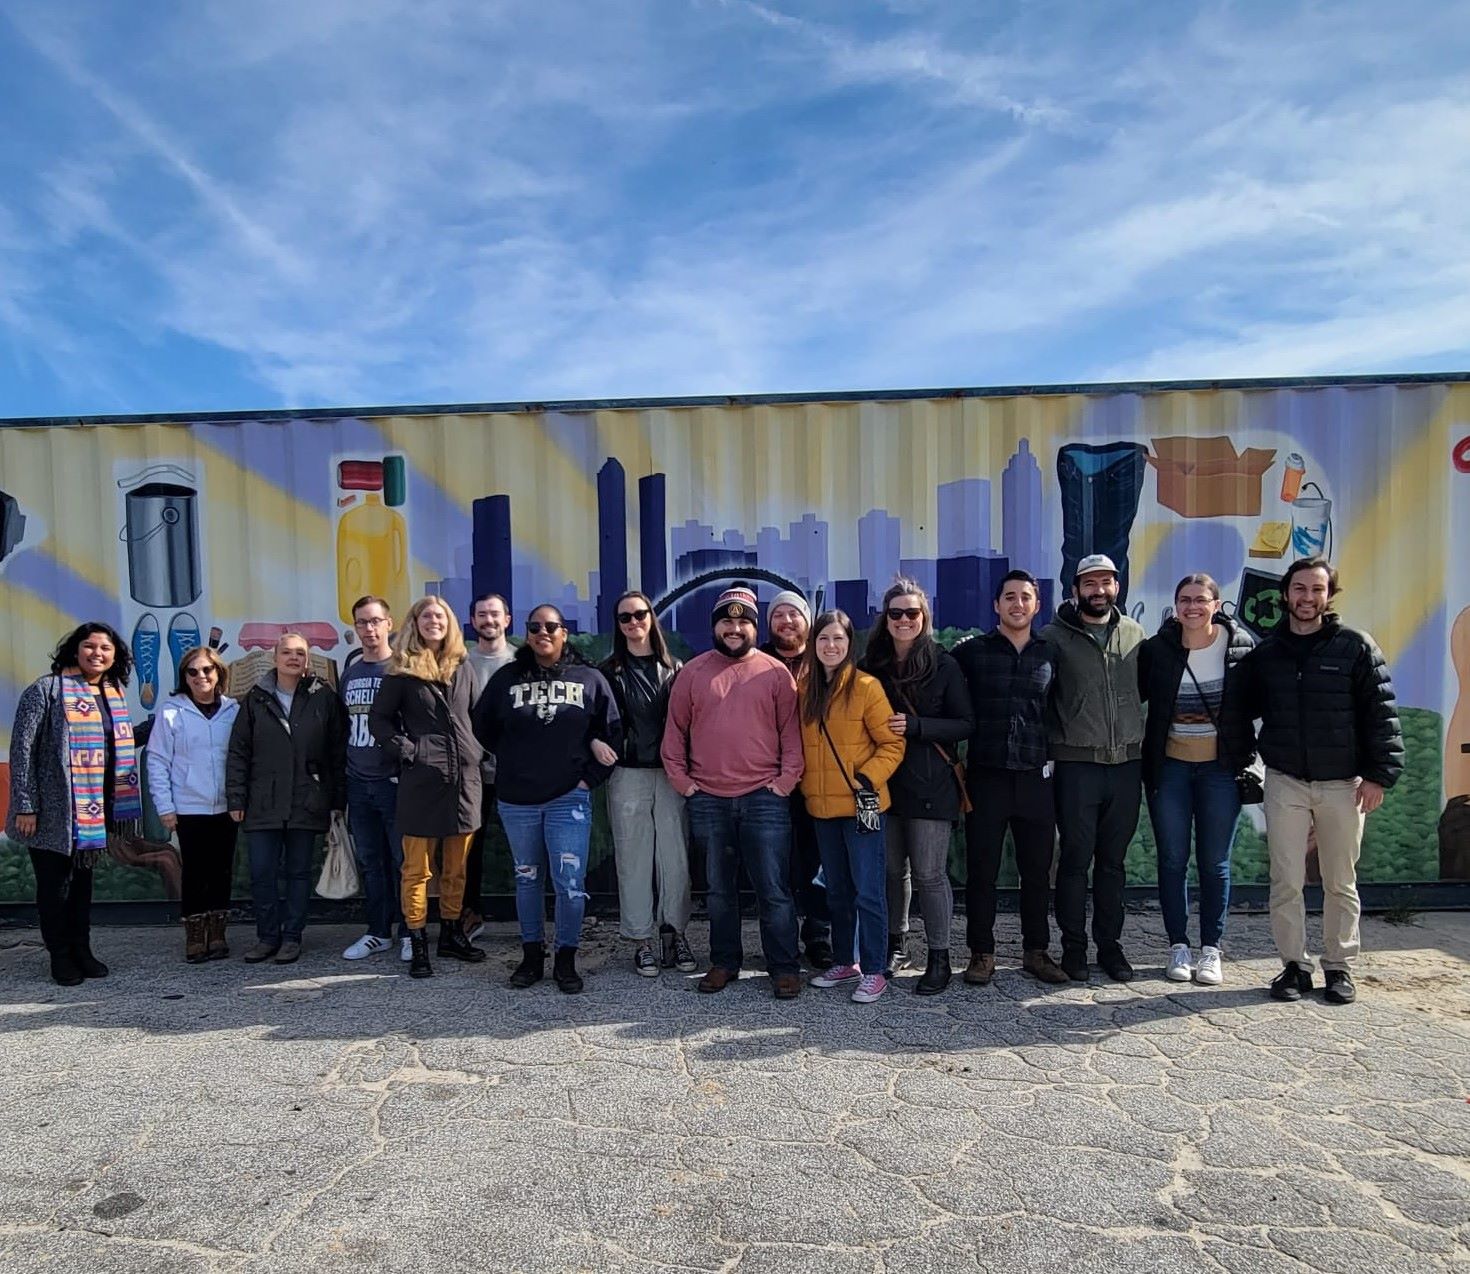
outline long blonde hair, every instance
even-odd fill
[[[451,607],[442,597],[429,595],[419,599],[410,607],[404,625],[394,636],[394,649],[391,673],[413,676],[422,680],[449,684],[467,654],[462,628]],[[426,645],[418,629],[418,617],[432,605],[442,610],[447,620],[447,632],[437,653]]]

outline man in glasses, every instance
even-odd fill
[[[348,721],[347,760],[348,821],[363,882],[367,932],[343,952],[344,959],[359,960],[391,949],[393,925],[398,926],[402,958],[409,959],[409,939],[403,925],[400,900],[402,849],[394,828],[397,802],[398,759],[375,742],[368,728],[370,710],[391,659],[392,618],[386,600],[370,595],[358,598],[351,613],[363,656],[344,671],[339,688]]]
[[[512,622],[506,599],[491,591],[473,599],[470,621],[477,641],[466,653],[475,680],[474,699],[477,703],[495,671],[512,661],[515,651],[506,638]],[[496,763],[494,755],[486,748],[482,761],[482,807],[481,826],[472,839],[466,860],[465,889],[461,915],[461,926],[467,941],[473,942],[484,930],[484,906],[482,894],[484,843],[495,815],[495,789]]]
[[[791,887],[800,922],[800,933],[808,962],[819,973],[833,966],[834,960],[831,942],[831,922],[825,888],[816,882],[820,861],[814,824],[799,790],[791,796],[792,841],[791,860]],[[807,644],[811,620],[810,607],[805,597],[796,591],[782,590],[772,600],[768,614],[769,639],[759,649],[780,660],[796,678]]]
[[[691,841],[706,857],[712,965],[697,986],[702,993],[720,992],[738,976],[743,960],[738,877],[742,864],[754,886],[759,909],[761,941],[777,999],[795,999],[800,993],[797,920],[789,886],[791,832],[789,799],[804,771],[795,682],[782,662],[756,649],[758,609],[755,592],[739,582],[720,594],[713,612],[714,649],[689,661],[674,680],[660,755],[671,785],[686,798]]]
[[[1055,763],[1055,788],[1060,845],[1055,902],[1056,919],[1062,934],[1062,968],[1073,981],[1087,981],[1089,974],[1086,920],[1088,873],[1092,871],[1093,915],[1092,930],[1100,966],[1115,981],[1128,982],[1134,973],[1121,948],[1126,850],[1137,826],[1141,800],[1144,717],[1138,677],[1139,649],[1145,638],[1143,628],[1118,608],[1119,586],[1116,567],[1108,556],[1096,553],[1080,560],[1074,579],[1072,600],[1063,603],[1041,635],[1055,649],[1056,667],[1047,713],[1048,746]]]

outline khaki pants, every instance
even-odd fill
[[[1365,818],[1356,805],[1356,780],[1306,782],[1268,768],[1265,781],[1265,812],[1270,865],[1270,911],[1273,936],[1283,963],[1294,961],[1306,969],[1312,967],[1306,953],[1304,887],[1308,836],[1314,825],[1323,889],[1323,969],[1348,970],[1359,952],[1360,903],[1356,885],[1356,870]]]
[[[607,806],[614,842],[619,891],[620,929],[622,937],[640,942],[653,939],[659,921],[682,933],[688,924],[692,907],[685,799],[674,790],[661,768],[636,768],[620,766],[614,769],[607,786]],[[655,909],[655,882],[657,886],[657,915]]]
[[[432,875],[432,859],[435,848],[441,848],[441,875],[439,892],[441,920],[456,921],[460,916],[464,893],[466,860],[473,833],[440,838],[402,836],[403,860],[401,883],[401,903],[405,926],[409,929],[420,929],[426,926],[428,913],[428,884]]]

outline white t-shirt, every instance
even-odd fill
[[[1215,721],[1220,715],[1223,692],[1228,634],[1224,627],[1216,627],[1214,641],[1207,647],[1188,651],[1188,671],[1182,671],[1165,751],[1168,757],[1194,762],[1215,760],[1218,754]]]

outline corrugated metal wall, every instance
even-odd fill
[[[1127,559],[1127,608],[1154,631],[1183,573],[1210,571],[1239,616],[1264,627],[1274,616],[1272,584],[1297,551],[1320,544],[1341,566],[1344,619],[1372,631],[1391,662],[1410,741],[1409,773],[1370,825],[1362,869],[1366,880],[1426,880],[1470,875],[1464,805],[1470,783],[1470,687],[1470,577],[1462,547],[1470,543],[1470,385],[1425,383],[1079,393],[564,410],[0,429],[0,729],[8,730],[19,690],[45,670],[55,641],[82,618],[113,622],[150,664],[131,689],[141,715],[173,687],[175,650],[218,627],[229,660],[268,640],[281,625],[305,626],[321,654],[341,663],[353,640],[342,599],[375,590],[402,606],[427,590],[445,595],[462,618],[476,584],[509,594],[518,621],[536,601],[555,600],[586,635],[603,631],[608,603],[627,584],[665,597],[694,576],[711,580],[663,615],[693,649],[705,645],[708,592],[720,578],[760,570],[765,597],[785,580],[852,612],[866,612],[900,567],[932,588],[941,628],[990,627],[992,582],[1011,565],[1033,570],[1060,601],[1065,564],[1094,549]],[[1247,818],[1236,841],[1237,879],[1264,878],[1259,831]],[[111,875],[108,887],[132,896],[162,896],[158,875],[136,871]],[[1152,879],[1146,826],[1130,857],[1130,878]],[[26,894],[25,868],[0,878],[0,899]]]

